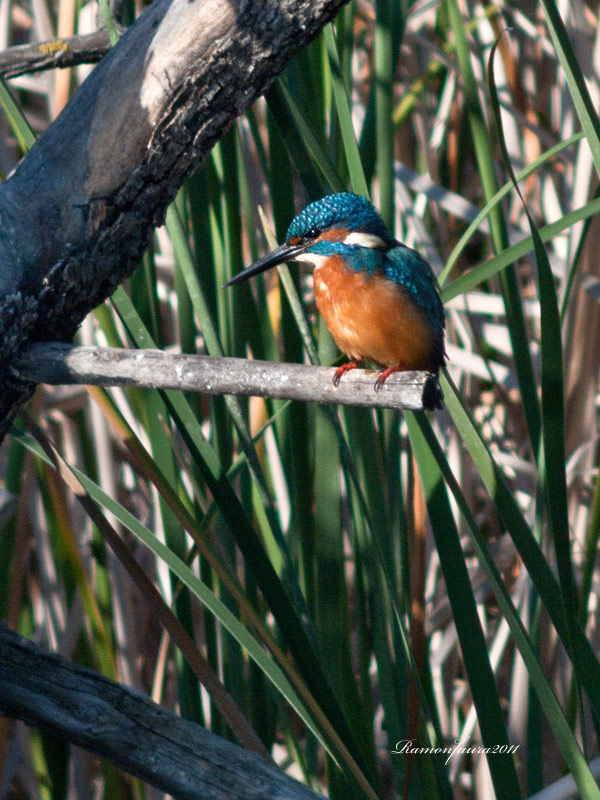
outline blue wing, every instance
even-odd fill
[[[445,363],[444,343],[445,315],[440,293],[440,288],[432,268],[424,258],[416,251],[400,243],[386,251],[382,269],[385,276],[407,291],[415,301],[426,313],[434,331],[438,355],[439,367]]]

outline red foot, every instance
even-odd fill
[[[335,387],[337,387],[343,374],[353,369],[358,368],[359,365],[357,360],[352,360],[339,366],[336,370],[333,379],[333,383]]]
[[[382,371],[376,381],[374,386],[376,392],[380,391],[388,377],[395,372],[404,371],[405,367],[401,365],[392,366],[388,367]]]

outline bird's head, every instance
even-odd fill
[[[339,193],[327,196],[308,205],[291,223],[287,231],[285,243],[232,278],[225,286],[240,282],[287,261],[301,261],[317,267],[328,257],[336,255],[365,264],[375,263],[375,252],[383,253],[395,244],[382,219],[370,202],[361,196],[350,193]]]

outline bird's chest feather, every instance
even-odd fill
[[[392,281],[378,274],[372,275],[345,267],[341,258],[335,255],[314,269],[314,283],[316,303],[339,348],[353,359],[365,359],[383,366],[401,365],[406,369],[421,369],[428,370],[433,368],[433,336],[425,313],[406,291]]]

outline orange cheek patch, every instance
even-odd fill
[[[326,231],[317,238],[316,241],[328,241],[335,242],[342,241],[349,235],[349,230],[344,228],[336,228]]]

